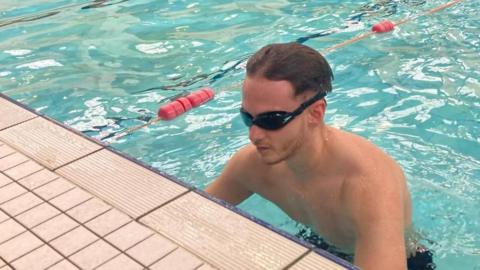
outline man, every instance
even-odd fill
[[[333,78],[329,64],[317,51],[297,43],[267,45],[251,57],[247,64],[247,72],[243,87],[243,97],[240,113],[244,122],[249,128],[249,138],[251,143],[239,150],[230,160],[222,173],[206,190],[209,194],[237,205],[255,192],[275,203],[294,219],[308,226],[321,235],[325,240],[344,252],[354,254],[354,263],[364,269],[407,269],[407,255],[415,254],[415,247],[406,248],[405,242],[411,238],[411,203],[403,171],[394,160],[375,146],[359,136],[330,127],[324,123],[326,105],[325,95],[332,90],[331,82]]]

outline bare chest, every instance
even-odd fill
[[[255,188],[258,193],[278,206],[293,219],[305,225],[309,226],[330,242],[339,247],[346,247],[351,246],[353,240],[351,239],[353,234],[347,218],[342,208],[341,197],[341,183],[342,179],[330,179],[326,181],[317,181],[309,183],[301,183],[291,179],[279,177],[275,179],[269,178],[261,183]]]

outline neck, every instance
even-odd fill
[[[315,177],[326,174],[330,166],[332,142],[330,139],[332,133],[327,125],[323,125],[322,127],[319,127],[317,131],[311,133],[311,135],[302,142],[302,146],[288,159],[286,161],[287,166],[294,174],[297,179],[303,179],[306,181]]]

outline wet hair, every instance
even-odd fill
[[[323,92],[327,93],[332,91],[332,86],[333,74],[330,66],[324,57],[317,51],[309,47],[295,42],[290,43],[271,44],[262,48],[249,59],[246,66],[247,76],[260,76],[270,80],[278,81],[283,80],[289,81],[294,87],[295,93],[295,97],[307,91]]]

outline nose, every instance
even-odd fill
[[[265,134],[264,130],[261,128],[255,125],[252,125],[249,129],[249,137],[250,141],[254,144],[259,141],[262,140]]]

